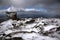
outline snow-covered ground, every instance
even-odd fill
[[[22,37],[24,40],[60,40],[60,19],[57,18],[49,18],[48,20],[47,18],[23,18],[23,19],[17,21],[17,20],[12,20],[12,19],[9,19],[9,20],[5,21],[4,22],[0,23],[0,35],[2,35],[2,37],[5,36],[5,39],[14,38],[14,37]],[[3,35],[4,33],[5,35]],[[23,20],[23,19],[25,19]],[[8,37],[10,37],[8,38]]]

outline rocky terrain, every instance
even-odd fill
[[[6,21],[0,23],[0,40],[60,40],[60,19],[58,18],[22,18],[19,20],[14,20],[10,19]]]

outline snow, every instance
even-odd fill
[[[1,26],[0,25],[1,29],[0,27],[0,32],[4,31],[10,28],[13,28],[12,23],[13,21],[12,20],[8,20],[8,21],[3,22],[0,24]]]
[[[37,26],[41,26],[39,25],[43,26],[45,24],[41,22],[40,21],[37,25]]]
[[[12,30],[7,30],[9,31],[5,31],[5,34],[9,34],[12,33]]]
[[[32,8],[33,9],[27,9],[27,8],[23,11],[40,11],[40,10]]]
[[[34,24],[30,24],[25,27],[27,28],[33,28],[36,24],[35,22]]]
[[[28,33],[22,34],[23,33],[19,34],[12,35],[12,37],[21,37],[25,40],[49,40],[47,39],[52,40],[59,40],[57,38],[53,38],[46,36],[42,36],[37,33]]]
[[[52,40],[59,40],[60,38],[60,33],[59,35],[56,31],[52,34],[47,35],[49,36],[43,36],[43,33],[42,35],[38,32],[41,32],[40,26],[41,28],[43,25],[44,30],[43,28],[43,32],[50,31],[50,29],[56,28],[59,27],[60,23],[59,25],[59,21],[60,19],[55,19],[53,23],[52,21],[51,23],[52,19],[44,19],[40,18],[42,19],[39,18],[35,19],[35,22],[30,24],[25,24],[25,22],[32,20],[32,18],[28,18],[27,20],[27,17],[24,21],[22,20],[17,20],[19,21],[10,19],[1,23],[0,24],[0,33],[2,33],[2,32],[6,34],[6,35],[11,34],[12,38],[15,37],[21,37],[25,40],[49,40],[47,39]],[[18,26],[20,27],[18,29],[13,27],[15,27],[15,26],[11,25],[13,24],[17,24],[16,25],[16,27]],[[51,35],[57,36],[53,38],[54,37],[51,37]],[[46,25],[43,24],[46,23],[48,22],[48,24]],[[24,24],[20,26],[20,23],[22,23]],[[39,26],[37,28],[34,26]],[[57,23],[58,25],[59,26],[56,25]],[[21,30],[21,34],[20,32]],[[55,22],[56,21],[58,22]],[[43,22],[43,23],[42,24],[42,22]],[[22,31],[23,31],[23,32],[22,33]],[[59,30],[59,32],[60,32],[60,31]],[[26,33],[23,33],[24,32]],[[15,33],[17,34],[14,34]],[[7,38],[7,37],[6,36],[6,38]],[[57,37],[58,37],[58,38],[57,39]]]
[[[46,25],[48,26],[44,27],[44,31],[49,31],[50,29],[58,27],[59,26],[51,25]]]
[[[7,11],[10,12],[14,12],[18,10],[14,7],[12,6],[8,8]]]
[[[15,12],[15,11],[26,11],[27,13],[28,11],[37,11],[37,12],[40,11],[40,12],[45,12],[46,13],[47,12],[47,9],[41,8],[40,9],[36,9],[36,8],[16,8],[17,7],[11,6],[11,7],[9,7],[8,9],[4,10],[3,11],[7,11],[7,12]],[[2,11],[2,10],[1,11]]]

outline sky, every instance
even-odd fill
[[[47,5],[46,6],[52,4],[50,3],[54,3],[58,1],[56,0],[0,0],[0,6],[12,6],[10,5],[17,7],[24,7],[22,8],[27,7],[36,7],[40,6],[38,7],[45,6],[45,5],[46,3]],[[41,4],[45,4],[43,5],[41,5]]]
[[[56,14],[60,14],[60,0],[0,0],[0,11],[2,9],[6,9],[10,7],[11,6],[13,6],[19,8],[36,8],[40,10],[42,9],[46,9],[47,10],[46,13],[49,14],[54,14],[52,15]],[[43,12],[44,12],[44,11],[43,10]]]
[[[35,1],[37,0],[0,0],[0,5],[2,5],[7,6],[5,5],[9,6],[14,5],[12,6],[22,7],[26,7],[31,6],[36,4],[39,0]]]

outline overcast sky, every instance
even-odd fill
[[[35,4],[40,0],[35,1],[37,0],[0,0],[0,5],[12,5],[21,7],[30,6]]]
[[[49,11],[47,13],[53,14],[52,13],[54,14],[57,13],[55,14],[59,13],[60,15],[60,3],[58,3],[60,0],[59,1],[57,0],[0,0],[0,10],[6,8],[4,7],[8,8],[9,5],[9,7],[12,6],[22,8],[39,8],[37,9],[42,8],[42,9],[47,8],[45,9]],[[58,1],[58,2],[57,3],[57,1]]]
[[[12,5],[16,7],[45,7],[43,6],[47,7],[49,5],[57,2],[57,0],[0,0],[0,6],[11,6]],[[42,6],[42,4],[43,4],[43,5]]]

